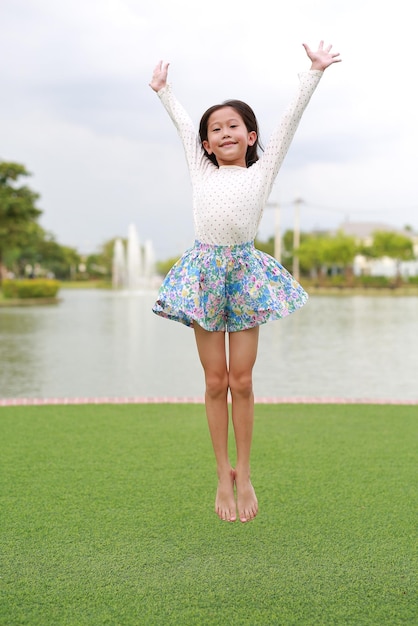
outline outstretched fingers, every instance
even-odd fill
[[[162,60],[160,60],[155,67],[153,73],[152,78],[149,84],[151,88],[155,91],[159,91],[161,89],[166,85],[169,65],[169,63]]]
[[[316,51],[311,50],[307,44],[302,44],[305,49],[307,55],[310,59],[312,63],[311,69],[315,70],[319,70],[323,71],[333,63],[341,62],[340,53],[332,53],[332,43],[324,47],[324,42],[325,41],[321,40]]]

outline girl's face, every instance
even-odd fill
[[[217,160],[219,166],[234,165],[242,167],[246,167],[246,154],[248,146],[253,146],[257,139],[257,135],[255,131],[248,131],[242,118],[232,107],[226,106],[214,112],[209,118],[207,130],[207,140],[203,141],[203,147],[209,155],[214,154]]]

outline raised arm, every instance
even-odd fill
[[[192,121],[187,112],[177,99],[173,93],[170,85],[167,81],[169,62],[159,61],[155,67],[149,85],[157,94],[175,126],[182,142],[192,182],[198,174],[202,163],[213,166],[205,156],[204,152]]]
[[[322,40],[316,51],[312,51],[307,44],[303,44],[308,57],[311,61],[311,69],[299,74],[299,87],[293,99],[283,115],[279,123],[266,146],[264,153],[256,165],[264,172],[267,197],[290,146],[304,111],[322,76],[325,69],[334,63],[340,62],[339,53],[331,53],[331,44],[324,49],[324,44]]]

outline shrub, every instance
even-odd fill
[[[7,279],[3,281],[2,286],[3,294],[5,298],[19,298],[23,299],[36,298],[54,298],[58,292],[60,287],[59,281],[50,279],[31,279],[13,280]]]
[[[389,278],[385,276],[377,276],[363,275],[358,277],[361,286],[365,287],[378,288],[384,288],[393,287],[393,279]]]
[[[329,286],[334,287],[338,287],[340,288],[346,286],[347,280],[345,276],[341,274],[337,274],[329,277],[327,283],[328,281]]]

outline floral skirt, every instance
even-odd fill
[[[206,244],[196,241],[194,246],[187,250],[169,271],[159,291],[157,300],[152,309],[157,315],[180,322],[192,328],[195,322],[208,331],[222,331],[233,332],[247,329],[287,316],[305,304],[309,296],[301,286],[279,262],[269,255],[255,248],[253,242],[228,246],[222,246]]]

